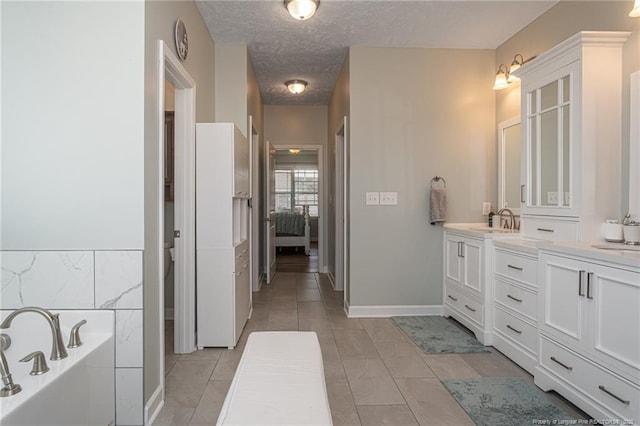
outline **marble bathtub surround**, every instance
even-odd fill
[[[37,306],[47,308],[70,309],[94,309],[94,263],[92,251],[1,251],[0,256],[1,273],[0,278],[2,297],[0,303],[0,309],[15,309],[26,306]]]
[[[142,308],[143,299],[142,294],[143,276],[142,271],[142,251],[95,251],[95,268],[96,272],[95,279],[95,302],[96,308],[105,309]]]
[[[143,346],[143,310],[116,310],[116,367],[143,367],[143,354],[141,349]]]

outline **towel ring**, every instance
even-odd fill
[[[436,183],[440,181],[442,181],[444,189],[445,187],[446,189],[446,181],[443,177],[435,175],[431,180],[430,185],[431,189],[432,188],[434,187],[434,183]]]

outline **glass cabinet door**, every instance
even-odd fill
[[[527,93],[528,112],[527,151],[526,201],[526,205],[532,207],[569,207],[571,202],[570,161],[570,75],[561,78]]]

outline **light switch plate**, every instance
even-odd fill
[[[482,205],[482,215],[489,215],[491,207],[491,203],[489,202],[483,202]]]
[[[366,192],[366,205],[379,205],[380,203],[380,196],[379,198],[380,193],[378,192]]]
[[[380,204],[383,205],[397,205],[398,203],[398,199],[397,192],[380,192]]]

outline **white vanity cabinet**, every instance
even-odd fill
[[[248,206],[249,186],[248,172],[249,168],[248,142],[236,126],[229,123],[197,123],[196,128],[196,237],[197,347],[235,347],[251,311],[251,303],[249,220],[249,210]]]
[[[522,79],[521,93],[522,111],[521,123],[522,135],[521,198],[522,230],[525,237],[557,241],[598,240],[602,223],[608,218],[620,218],[620,193],[617,189],[621,187],[620,161],[621,140],[622,48],[630,32],[580,32],[526,64],[515,73]]]
[[[538,274],[537,251],[533,249],[522,250],[515,244],[504,243],[499,240],[494,240],[494,259],[492,280],[493,294],[493,346],[499,350],[528,371],[533,374],[537,365],[538,335],[537,320]]]
[[[488,261],[490,240],[482,238],[481,234],[475,236],[471,233],[467,234],[458,230],[446,229],[444,233],[444,313],[446,317],[451,316],[472,330],[481,342],[488,343],[486,322],[488,305],[486,298],[485,285],[486,262]]]
[[[596,419],[615,419],[640,421],[640,265],[611,263],[595,258],[570,255],[557,248],[541,250],[539,266],[540,285],[539,290],[538,325],[540,332],[539,366],[535,378],[536,384],[545,390],[555,389]]]

